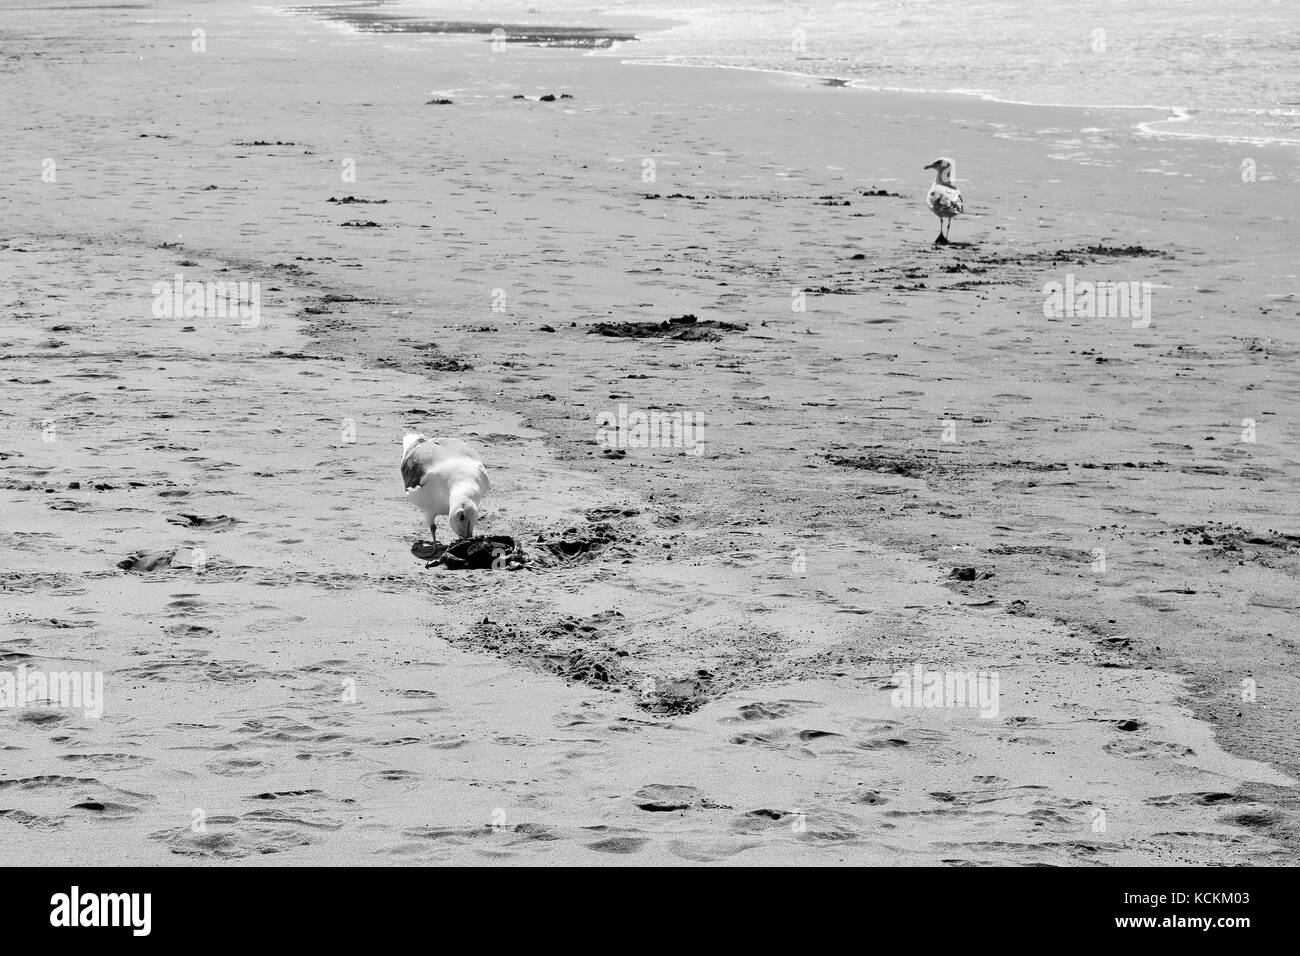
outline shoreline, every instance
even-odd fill
[[[715,70],[733,70],[787,77],[797,80],[817,80],[819,85],[872,93],[924,97],[971,99],[994,104],[1031,109],[1078,111],[1093,113],[1147,112],[1165,114],[1160,118],[1133,124],[1132,128],[1154,138],[1187,139],[1225,145],[1251,145],[1273,148],[1284,148],[1300,144],[1300,139],[1239,136],[1225,134],[1181,133],[1170,130],[1155,130],[1147,128],[1157,123],[1187,122],[1202,113],[1285,115],[1300,115],[1283,109],[1227,109],[1170,105],[1110,105],[1054,103],[1009,99],[988,91],[952,89],[948,90],[930,90],[915,88],[876,86],[850,76],[841,76],[750,66],[736,66],[671,62],[665,59],[639,58],[633,56],[619,60],[623,65]]]
[[[233,807],[258,790],[303,789],[284,747],[351,771],[359,749],[382,764],[398,760],[398,778],[457,795],[434,819],[411,800],[365,804],[374,837],[348,832],[376,852],[476,860],[489,840],[494,853],[543,854],[548,846],[478,830],[496,804],[539,819],[555,852],[739,862],[832,855],[903,861],[1001,859],[1012,854],[980,842],[995,832],[1031,861],[1228,861],[1275,859],[1295,853],[1284,777],[1227,755],[1208,737],[1211,729],[1236,752],[1296,767],[1295,754],[1224,712],[1222,688],[1196,707],[1212,724],[1181,715],[1177,696],[1209,690],[1205,672],[1177,654],[1200,654],[1222,667],[1217,647],[1159,650],[1171,614],[1183,627],[1198,613],[1223,622],[1226,610],[1197,606],[1189,614],[1132,576],[1178,577],[1213,591],[1205,553],[1183,565],[1142,555],[1150,539],[1116,533],[1119,579],[1092,593],[1061,580],[1098,541],[1084,529],[1093,516],[1070,513],[1069,482],[1090,483],[1090,501],[1116,504],[1134,526],[1139,492],[1124,489],[1125,459],[1148,463],[1135,477],[1159,483],[1175,509],[1190,500],[1201,511],[1232,518],[1222,489],[1207,494],[1185,485],[1223,480],[1190,447],[1142,451],[1127,435],[1174,445],[1167,423],[1132,414],[1135,401],[1155,400],[1137,388],[1141,366],[1123,348],[1122,330],[1014,325],[1014,311],[1037,308],[1036,284],[1053,273],[1050,256],[1068,249],[1086,271],[1087,243],[1122,236],[1170,253],[1147,264],[1122,266],[1163,280],[1173,296],[1157,323],[1159,352],[1175,348],[1160,322],[1192,322],[1189,307],[1206,300],[1261,303],[1290,268],[1282,253],[1261,262],[1250,280],[1218,278],[1223,290],[1194,291],[1218,225],[1198,226],[1191,212],[1133,235],[1139,212],[1107,213],[1104,199],[1067,210],[1085,229],[1064,235],[1028,222],[1036,203],[986,173],[975,188],[987,219],[963,221],[969,244],[941,253],[930,248],[910,178],[907,197],[861,197],[862,173],[911,172],[909,137],[934,134],[910,114],[916,102],[896,100],[878,117],[863,107],[854,119],[876,124],[874,141],[889,155],[834,172],[827,160],[851,154],[846,142],[810,139],[802,131],[825,127],[808,90],[774,90],[771,98],[717,75],[708,82],[728,110],[698,103],[673,77],[621,76],[549,62],[544,53],[512,62],[513,73],[483,79],[472,58],[452,65],[468,98],[423,114],[419,95],[365,88],[373,107],[353,108],[350,91],[330,86],[327,76],[311,75],[317,109],[354,116],[379,160],[349,142],[316,144],[309,117],[299,117],[290,66],[238,62],[284,81],[259,129],[221,130],[220,115],[159,146],[178,198],[130,187],[131,204],[148,201],[165,212],[144,223],[150,263],[136,272],[162,269],[176,255],[270,277],[304,299],[292,312],[312,325],[310,335],[278,346],[329,361],[304,378],[266,346],[244,341],[284,389],[291,418],[275,430],[300,443],[314,462],[345,410],[357,422],[360,445],[350,450],[330,437],[328,479],[295,468],[272,440],[257,462],[236,458],[254,432],[227,424],[238,400],[202,414],[204,457],[231,456],[235,478],[178,461],[152,464],[156,475],[176,468],[193,494],[217,492],[203,513],[240,505],[232,515],[252,527],[208,534],[216,579],[197,592],[263,578],[284,590],[272,603],[304,620],[277,624],[273,612],[227,607],[236,623],[251,615],[265,636],[243,652],[261,662],[259,645],[297,660],[278,679],[305,684],[306,695],[267,705],[256,667],[200,658],[185,667],[164,662],[177,648],[149,648],[149,675],[185,673],[214,740],[250,739],[268,750],[226,794]],[[607,520],[574,505],[639,511],[610,523],[615,547],[627,550],[543,575],[498,582],[502,596],[476,596],[471,584],[403,562],[413,529],[394,490],[371,489],[371,472],[384,476],[390,432],[445,416],[489,444],[504,482],[491,502],[491,528],[549,534],[570,521],[592,537]],[[1023,720],[996,730],[887,709],[889,665],[925,657],[961,668],[993,664],[1034,675],[1006,704]],[[604,405],[701,408],[723,439],[703,461],[633,453],[622,463],[592,459],[587,425]],[[287,859],[339,859],[339,842],[252,815],[223,826],[224,843],[166,831],[159,851],[204,860],[266,841]],[[716,345],[600,341],[585,326],[617,318],[665,318],[687,312],[745,324]],[[598,645],[629,670],[620,693],[593,685],[586,670],[558,682],[542,662],[577,647],[555,622],[569,615],[591,627]],[[401,734],[326,704],[335,672],[360,674],[387,705],[425,701],[437,707],[435,726],[417,710],[404,711]],[[710,668],[708,698],[683,718],[647,712],[634,700],[642,675],[688,674],[689,664]],[[71,195],[37,211],[29,228],[56,235],[64,209],[80,211],[109,243],[125,221],[93,178],[67,180]],[[431,669],[422,688],[373,668],[355,645],[357,632],[402,635],[403,651]],[[340,558],[338,533],[306,503],[250,479],[254,470],[290,475],[331,504],[361,554],[362,570]],[[337,633],[314,602],[352,622],[361,611],[344,604],[338,586],[375,584],[391,573],[392,593],[363,630]],[[1079,390],[1026,444],[1013,433],[1038,412],[1033,393],[1067,368]],[[750,114],[790,122],[798,163],[764,157]],[[627,141],[691,143],[690,151],[657,150],[661,179],[642,183],[637,148],[601,151],[613,130]],[[211,239],[167,247],[189,204],[218,184],[203,220]],[[1229,350],[1213,360],[1214,374],[1260,384],[1259,352]],[[284,524],[281,508],[309,529],[266,557],[254,548],[257,526]],[[577,94],[567,113],[532,101],[503,117],[512,88]],[[638,807],[623,805],[645,787],[662,787],[640,801],[678,800],[686,816],[650,824]],[[379,173],[342,187],[312,155],[358,157],[358,168]],[[419,90],[433,82],[420,64],[394,53],[383,77]],[[1240,329],[1284,358],[1295,345],[1265,316]],[[1198,799],[1232,781],[1238,815],[1265,823],[1227,822]],[[224,737],[223,676],[247,695],[237,709],[244,737]],[[921,435],[950,414],[973,437],[950,449]],[[349,782],[320,772],[311,782],[326,795],[292,803],[362,798]],[[1288,451],[1268,445],[1259,480],[1286,487]],[[1185,358],[1148,361],[1146,374],[1176,390]],[[995,567],[995,577],[969,583],[947,581],[953,562]],[[780,821],[793,805],[807,809],[814,840],[792,836]],[[1070,195],[1041,173],[1058,167],[1038,157],[1026,178],[1055,199]],[[1108,806],[1123,836],[1097,837],[1087,808]],[[323,205],[324,197],[355,193],[384,203],[364,212]],[[488,779],[465,783],[443,756],[469,754]],[[400,132],[408,114],[436,115],[438,137]],[[793,579],[786,568],[794,542],[803,542],[812,576]],[[148,602],[151,585],[174,590],[166,576],[138,586],[127,575],[90,584],[129,586]],[[44,527],[40,499],[11,487],[34,530]],[[1210,324],[1185,333],[1203,349],[1220,348],[1223,333]],[[315,743],[289,716],[321,733],[341,726],[346,745]],[[1202,391],[1180,394],[1199,415],[1224,417]],[[474,604],[473,615],[428,600],[428,587]],[[1290,558],[1283,546],[1255,585],[1260,594]],[[221,633],[222,642],[240,642],[210,612],[180,609]],[[85,106],[61,96],[50,108],[81,129],[76,118]],[[65,560],[20,537],[38,569]],[[86,566],[102,570],[117,544],[98,540]],[[809,312],[792,313],[789,286],[809,286]],[[1076,430],[1101,406],[1116,430]],[[238,366],[192,369],[196,380],[226,380]],[[512,755],[513,737],[546,756],[540,765]],[[232,258],[243,236],[258,236],[249,266]],[[101,623],[109,649],[131,647],[133,638]],[[792,477],[816,490],[818,501],[804,501],[784,487]],[[1270,404],[1286,401],[1286,380],[1263,381]],[[32,769],[47,771],[60,750],[40,745]],[[374,230],[349,230],[329,219],[382,219]],[[1145,667],[1186,667],[1192,687]],[[472,162],[455,145],[475,130],[480,150]],[[5,469],[30,484],[32,463],[11,459]],[[503,805],[473,795],[481,784],[510,795]],[[526,689],[529,702],[467,688]],[[292,147],[231,147],[238,140],[290,141]],[[129,536],[145,547],[158,532],[144,523]],[[700,642],[683,642],[672,627],[681,616]],[[324,375],[331,385],[314,398],[299,389]],[[419,623],[426,614],[447,644],[437,647]],[[735,521],[704,492],[722,487]],[[493,313],[489,293],[506,289],[509,308]],[[439,355],[475,366],[467,371],[440,370]],[[168,755],[206,787],[221,782]],[[1266,197],[1244,222],[1269,224]],[[569,789],[600,780],[594,802]],[[482,616],[501,626],[490,634],[466,625]],[[1111,353],[1109,366],[1064,348]],[[1215,265],[1229,277],[1234,251],[1220,251]],[[958,156],[971,153],[982,131],[964,135]],[[1046,351],[1041,362],[1023,340],[1031,331]],[[126,791],[144,781],[138,770],[121,773]],[[1206,182],[1221,155],[1198,158]],[[1196,839],[1171,839],[1170,829],[1194,829]],[[147,161],[134,160],[139,181],[150,181]],[[1109,721],[1135,720],[1138,729],[1114,731]],[[24,402],[39,410],[44,392],[27,392]],[[1243,213],[1220,196],[1222,218]],[[816,206],[823,192],[849,207]],[[1097,189],[1106,187],[1081,168],[1077,178]],[[645,199],[686,192],[708,199]],[[1263,688],[1292,679],[1285,666]],[[412,832],[415,820],[448,833]],[[117,150],[132,142],[134,128],[121,131]],[[820,783],[807,787],[799,778],[816,769]],[[871,466],[836,465],[824,453]],[[540,798],[517,780],[537,778]],[[986,517],[1015,529],[981,528]],[[130,473],[128,459],[113,458],[113,468]],[[1060,627],[1051,616],[1065,612],[1072,626]],[[157,828],[153,811],[136,811]]]
[[[1140,112],[1160,113],[1164,115],[1132,124],[1132,129],[1154,138],[1181,139],[1228,145],[1246,145],[1282,149],[1300,145],[1300,138],[1292,137],[1238,135],[1219,133],[1182,133],[1175,129],[1153,130],[1154,124],[1187,123],[1202,114],[1300,116],[1293,103],[1272,107],[1201,107],[1173,104],[1083,104],[1014,99],[989,90],[931,89],[877,85],[853,76],[760,66],[680,62],[664,57],[638,57],[629,43],[641,40],[635,35],[615,36],[613,27],[579,27],[560,23],[522,24],[501,20],[447,20],[421,19],[409,13],[394,13],[387,17],[379,15],[348,24],[355,33],[369,32],[362,25],[418,19],[418,28],[399,29],[395,26],[392,32],[436,36],[473,35],[492,32],[492,28],[518,28],[526,32],[507,38],[507,42],[547,47],[583,48],[587,43],[553,43],[551,39],[565,40],[565,31],[578,31],[569,39],[580,40],[584,37],[611,38],[609,45],[586,50],[589,56],[616,58],[624,65],[700,69],[735,70],[816,81],[824,85],[867,92],[947,98],[954,97],[1029,109],[1074,110],[1105,114]],[[348,22],[348,16],[323,17],[320,12],[334,8],[389,6],[401,0],[362,0],[356,3],[324,4],[278,8],[293,15],[316,16],[326,22]],[[643,28],[652,32],[688,25],[687,21],[677,22],[639,14],[609,14],[605,20],[626,21],[626,29],[636,30],[638,22],[648,24]],[[626,46],[627,57],[619,56]],[[458,30],[441,29],[455,25]]]

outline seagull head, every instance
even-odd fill
[[[943,182],[948,182],[951,178],[955,163],[951,158],[945,157],[939,157],[931,163],[926,165],[924,169],[936,171],[936,180]]]
[[[453,504],[448,515],[448,522],[451,530],[461,538],[470,538],[474,536],[474,530],[479,518],[479,507],[473,500],[465,499]]]

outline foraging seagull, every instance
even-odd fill
[[[945,233],[945,222],[950,230],[951,219],[963,211],[963,202],[960,192],[953,184],[953,176],[954,162],[951,158],[941,157],[923,168],[936,170],[935,179],[926,197],[927,206],[940,218],[940,233],[934,243],[938,245],[947,245],[949,241]]]
[[[422,511],[436,544],[435,518],[439,515],[447,515],[449,527],[461,538],[471,538],[480,513],[480,503],[490,488],[487,472],[478,454],[462,440],[451,438],[430,438],[422,434],[407,434],[404,439],[401,472],[406,498]]]

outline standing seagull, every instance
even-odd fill
[[[953,184],[954,161],[949,158],[941,157],[923,168],[936,170],[935,179],[926,197],[927,206],[940,218],[940,233],[934,244],[945,245],[949,243],[944,224],[950,229],[951,218],[963,212],[963,202],[960,192]]]
[[[451,438],[430,438],[422,434],[407,434],[404,439],[401,473],[407,499],[422,511],[436,544],[435,517],[441,515],[447,516],[450,529],[461,538],[471,538],[480,513],[480,502],[490,488],[487,472],[478,454],[462,440]]]

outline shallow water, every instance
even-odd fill
[[[834,3],[793,0],[673,0],[664,4],[649,0],[554,0],[525,6],[497,0],[474,4],[463,0],[406,0],[382,7],[385,13],[439,14],[519,22],[573,21],[608,23],[602,15],[664,18],[666,29],[637,31],[639,41],[617,45],[601,53],[645,61],[783,71],[839,78],[870,88],[972,93],[1007,101],[1047,105],[1165,108],[1170,116],[1153,124],[1134,117],[1145,133],[1246,141],[1300,143],[1300,11],[1293,3],[1262,0],[1136,0],[1132,2],[1041,3],[1034,0],[958,5],[938,0],[856,0]]]

